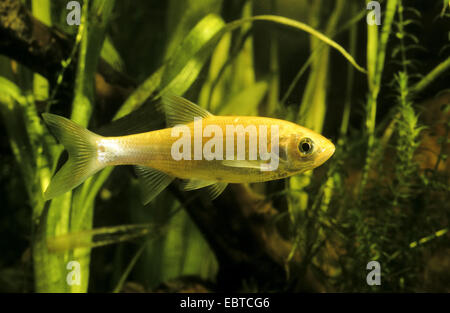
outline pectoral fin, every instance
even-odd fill
[[[222,163],[225,166],[239,168],[255,169],[259,170],[263,170],[267,166],[266,163],[261,163],[264,161],[254,160],[223,160]]]
[[[286,164],[288,160],[286,148],[284,146],[280,146],[278,150],[278,154],[272,153],[269,160],[223,160],[222,165],[230,167],[238,168],[255,169],[262,171],[268,171],[275,170],[276,168],[272,168],[272,164],[275,164],[276,167],[281,163]]]
[[[162,191],[171,183],[174,178],[164,173],[149,167],[141,166],[135,166],[136,172],[141,183],[142,201],[144,205],[150,202]]]

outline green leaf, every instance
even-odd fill
[[[174,52],[184,40],[189,33],[193,28],[201,19],[209,14],[219,14],[222,6],[222,0],[185,0],[181,1],[177,0],[168,0],[167,25],[167,33],[170,40],[168,41],[165,56],[165,60],[169,60],[173,55]]]
[[[192,30],[179,47],[175,50],[170,59],[165,66],[164,73],[161,80],[161,85],[162,93],[167,92],[181,95],[190,87],[197,77],[200,71],[210,55],[218,39],[216,36],[224,26],[222,18],[214,14],[210,14],[201,20]]]
[[[104,181],[92,178],[75,190],[52,200],[49,204],[43,207],[35,205],[34,215],[38,220],[32,220],[39,226],[36,230],[36,234],[33,243],[33,250],[36,288],[37,292],[87,292],[89,277],[90,248],[80,248],[57,255],[49,253],[47,245],[47,238],[91,228],[92,223],[94,200],[96,194]],[[114,5],[114,1],[98,0],[84,2],[82,21],[80,26],[81,41],[75,83],[75,95],[72,108],[72,117],[77,123],[87,126],[91,115],[94,98],[94,87],[97,65],[107,25]],[[80,267],[80,284],[69,285],[65,279],[70,270],[66,267],[70,261],[77,261]],[[53,169],[56,165],[56,157],[46,165],[47,170]],[[37,123],[28,123],[36,128],[40,123],[36,113],[34,112]],[[42,198],[42,187],[37,191]],[[101,172],[97,177],[104,177]],[[58,155],[61,150],[56,150]],[[33,135],[28,137],[33,139]]]
[[[106,36],[105,40],[104,40],[102,49],[101,50],[101,56],[107,63],[111,65],[112,68],[119,72],[123,72],[125,67],[122,59],[120,55],[114,46],[111,40],[110,36]]]
[[[139,86],[129,97],[115,115],[114,120],[122,117],[141,106],[157,89],[161,90],[160,95],[164,92],[169,92],[177,94],[182,94],[192,85],[213,49],[212,40],[223,27],[223,21],[218,15],[210,14],[205,17],[191,30],[186,38],[174,52],[172,56],[168,62],[162,66]]]
[[[353,58],[344,48],[328,37],[309,26],[303,23],[294,20],[279,16],[269,15],[264,15],[245,18],[231,22],[218,29],[219,25],[223,23],[221,18],[213,14],[207,16],[195,26],[180,46],[174,53],[168,63],[160,68],[133,92],[115,116],[116,119],[122,117],[141,106],[158,88],[162,91],[158,95],[167,92],[182,94],[190,87],[197,77],[208,58],[211,54],[216,44],[225,33],[230,32],[248,23],[259,21],[270,22],[290,27],[307,32],[326,44],[334,48],[342,54],[355,68],[364,73],[367,71],[359,66]]]
[[[258,106],[266,94],[268,89],[268,84],[266,81],[262,81],[256,83],[248,88],[244,89],[229,100],[219,111],[219,115],[234,115],[253,116],[258,115]]]

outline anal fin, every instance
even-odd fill
[[[207,186],[208,193],[211,199],[212,200],[216,199],[225,189],[227,187],[228,183],[222,182],[217,182],[217,183]]]
[[[216,183],[216,181],[199,180],[195,179],[189,179],[191,180],[187,180],[183,185],[183,189],[186,191],[194,190],[206,187],[212,185]]]
[[[143,166],[135,166],[136,172],[140,181],[141,185],[142,199],[143,204],[149,203],[172,182],[174,178],[164,173],[149,167]]]
[[[183,188],[186,191],[196,190],[198,189],[205,188],[211,200],[213,200],[219,196],[224,190],[227,187],[228,183],[223,182],[211,181],[203,180],[191,179],[184,183]]]

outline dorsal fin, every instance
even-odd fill
[[[191,102],[185,98],[173,95],[165,95],[161,97],[163,106],[166,116],[167,126],[170,127],[181,124],[187,124],[193,122],[195,117],[205,118],[213,115],[206,110]]]

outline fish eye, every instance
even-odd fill
[[[314,148],[314,146],[313,141],[309,138],[303,138],[299,143],[298,148],[301,153],[307,155],[307,154],[311,154]]]

